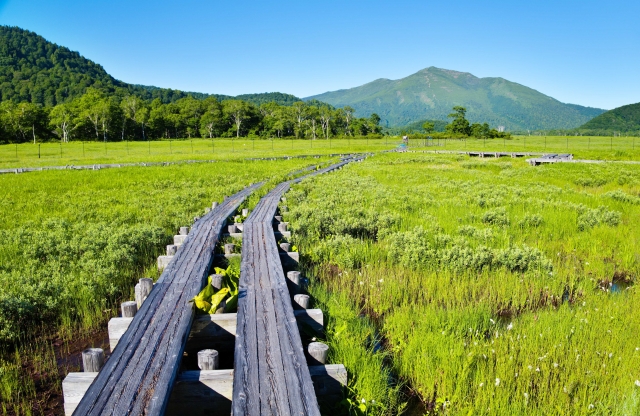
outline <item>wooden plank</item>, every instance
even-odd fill
[[[225,201],[194,224],[192,230],[171,263],[167,266],[145,302],[134,318],[109,359],[79,404],[74,414],[81,415],[134,414],[163,415],[174,380],[177,374],[184,346],[194,314],[193,307],[189,300],[199,292],[208,273],[213,257],[213,251],[228,216],[233,213],[244,199],[261,184],[257,184],[243,190]]]
[[[186,371],[179,374],[171,394],[165,415],[170,416],[229,416],[231,409],[231,402],[233,395],[233,370],[208,370],[206,371]],[[340,364],[321,366],[310,366],[309,371],[314,385],[315,393],[319,399],[332,399],[341,397],[347,382],[347,372],[344,366]],[[74,411],[98,373],[69,373],[63,382],[63,392],[65,407],[65,415],[71,415]]]
[[[244,223],[243,252],[241,263],[240,292],[238,308],[234,362],[234,391],[232,405],[232,415],[273,415],[288,414],[320,416],[318,403],[304,353],[283,270],[273,228],[273,220],[279,201],[291,185],[315,174],[325,173],[349,163],[351,158],[339,163],[305,176],[280,184],[260,200],[253,211]],[[297,253],[292,254],[286,258],[295,257]]]

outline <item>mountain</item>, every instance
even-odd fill
[[[605,110],[564,103],[525,86],[500,78],[479,78],[469,73],[430,67],[404,78],[397,80],[379,79],[355,88],[330,92],[305,98],[305,100],[316,99],[338,107],[350,106],[356,110],[356,115],[361,116],[376,113],[382,118],[381,124],[386,127],[403,126],[424,119],[446,120],[453,106],[460,105],[467,108],[467,118],[472,122],[488,122],[492,127],[503,126],[508,130],[533,130],[557,128],[574,128],[603,113]]]
[[[579,127],[579,131],[587,130],[595,134],[610,133],[635,133],[640,132],[640,103],[636,103],[616,108],[606,112],[596,117]]]
[[[50,106],[69,101],[84,94],[88,87],[96,87],[110,94],[135,95],[148,100],[158,98],[167,103],[189,96],[200,99],[213,95],[220,100],[238,98],[258,105],[264,102],[275,101],[282,105],[288,105],[301,99],[291,95],[279,93],[247,94],[236,97],[224,95],[197,93],[157,87],[130,84],[117,80],[107,73],[102,66],[85,58],[78,53],[50,42],[33,32],[16,27],[0,26],[0,101],[30,102]]]

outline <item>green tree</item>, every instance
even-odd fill
[[[369,129],[372,133],[377,134],[381,132],[381,129],[379,125],[381,119],[379,115],[375,113],[372,113],[369,118]]]
[[[486,123],[483,124],[475,123],[470,126],[470,128],[471,136],[475,137],[479,139],[490,137],[490,128],[488,124]]]
[[[330,130],[331,130],[330,125],[331,121],[333,117],[334,113],[331,108],[326,106],[322,106],[319,110],[319,117],[321,126],[326,140],[329,138]]]
[[[203,101],[203,114],[200,119],[201,135],[204,137],[212,138],[221,133],[224,125],[224,119],[222,110],[222,106],[215,97],[209,97]]]
[[[69,142],[71,136],[71,132],[74,130],[78,123],[78,117],[75,107],[70,103],[63,103],[55,106],[51,111],[49,117],[51,127],[60,138],[61,142]]]
[[[422,124],[422,127],[425,132],[425,133],[429,134],[435,131],[435,123],[428,121],[427,121]]]
[[[302,101],[297,101],[292,105],[292,109],[296,124],[296,131],[295,129],[296,138],[299,138],[300,133],[302,130],[302,126],[303,122],[307,119],[308,115],[308,108],[307,104]]]
[[[351,132],[350,126],[354,116],[355,111],[352,107],[348,106],[343,107],[343,111],[342,115],[345,123],[345,134],[349,135]]]
[[[47,124],[48,126],[47,114],[40,105],[24,102],[19,104],[15,109],[15,114],[14,119],[16,124],[17,130],[22,137],[23,141],[27,141],[27,137],[32,136],[34,145],[36,142],[36,131],[39,133],[45,133]]]
[[[249,108],[247,103],[243,101],[239,100],[224,100],[223,103],[223,112],[226,117],[232,122],[235,127],[236,131],[236,137],[240,137],[240,132],[243,122],[248,118],[249,114]]]
[[[454,134],[468,136],[470,135],[470,126],[469,122],[466,118],[466,108],[460,106],[456,106],[452,108],[454,112],[447,116],[454,119],[446,127],[446,131],[451,134]]]
[[[88,88],[86,93],[78,100],[77,104],[81,110],[80,115],[88,121],[92,126],[95,132],[96,140],[99,140],[100,136],[100,130],[106,123],[105,117],[108,117],[108,110],[109,104],[106,95],[101,91],[94,88]],[[104,132],[104,137],[106,142],[106,132]]]

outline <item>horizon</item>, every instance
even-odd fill
[[[0,1],[0,23],[29,30],[60,46],[64,46],[101,65],[111,76],[126,83],[212,94],[236,95],[266,92],[281,92],[304,98],[332,91],[354,88],[381,78],[395,80],[404,78],[430,66],[472,74],[479,78],[501,78],[526,86],[565,103],[605,109],[611,109],[640,101],[640,85],[635,81],[640,30],[632,19],[640,5],[619,2],[602,10],[595,1],[561,4],[516,5],[496,0],[489,6],[466,2],[456,12],[456,20],[447,19],[452,9],[442,4],[405,1],[393,4],[354,2],[344,4],[333,1],[317,6],[286,1],[273,6],[260,3],[242,5],[228,4],[202,4],[196,1],[183,2],[180,6],[145,1],[131,4],[122,1],[82,3],[76,0],[60,5],[37,0],[28,5],[14,0]],[[96,24],[96,16],[101,16],[100,24]],[[570,12],[574,18],[565,21]]]

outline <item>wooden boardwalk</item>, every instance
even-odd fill
[[[322,332],[323,319],[321,310],[293,310],[292,296],[285,277],[283,265],[297,264],[298,254],[282,251],[275,239],[290,236],[285,224],[273,224],[279,201],[292,184],[311,176],[331,171],[363,157],[343,158],[341,162],[278,185],[260,201],[240,228],[243,241],[237,314],[206,315],[196,318],[191,300],[205,285],[228,218],[236,212],[242,202],[261,184],[253,185],[227,199],[194,224],[190,233],[182,230],[171,247],[171,254],[159,258],[159,267],[166,267],[146,299],[140,299],[141,308],[134,314],[112,319],[109,329],[113,352],[100,372],[70,373],[63,383],[66,413],[76,415],[175,415],[190,414],[194,416],[243,415],[320,415],[317,397],[333,402],[341,399],[347,372],[341,364],[324,365],[327,346],[315,344],[308,363],[301,339],[299,325]],[[200,371],[180,370],[183,355],[210,351],[214,346],[226,357],[233,358],[234,369],[204,368]],[[305,173],[306,169],[294,173]]]
[[[74,415],[163,415],[177,374],[194,315],[194,309],[190,301],[201,289],[209,273],[215,247],[228,217],[234,213],[245,198],[262,184],[255,184],[227,199],[193,225],[192,232],[188,235],[180,249],[164,271],[145,302],[135,316],[110,357],[77,406]]]
[[[320,411],[295,318],[291,299],[293,294],[289,292],[274,232],[274,218],[281,198],[291,185],[309,176],[339,168],[350,161],[347,160],[298,179],[280,184],[261,200],[244,223],[243,242],[234,363],[234,373],[232,411],[232,416],[285,415],[303,415],[320,416]]]

